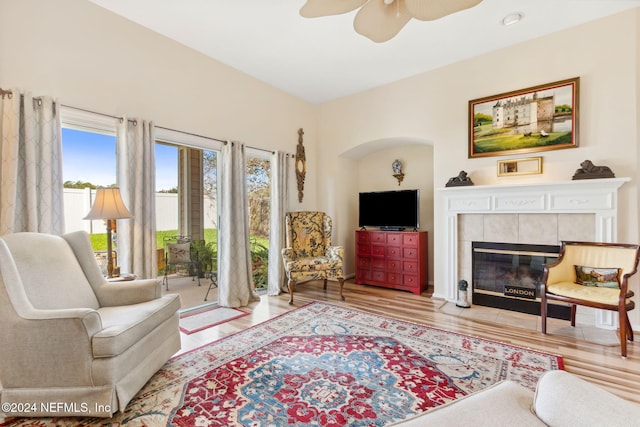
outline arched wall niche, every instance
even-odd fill
[[[427,139],[414,137],[389,137],[363,142],[342,152],[339,157],[356,160],[360,160],[369,155],[376,152],[405,146],[424,145],[433,146],[433,141]]]
[[[429,235],[429,282],[433,281],[433,241],[432,236],[434,228],[434,179],[433,175],[434,157],[433,141],[424,138],[406,137],[390,137],[361,143],[343,152],[339,155],[353,169],[348,175],[352,178],[343,183],[348,187],[347,204],[349,222],[351,226],[345,232],[350,234],[345,239],[346,268],[344,272],[348,275],[355,274],[355,240],[353,236],[358,224],[358,205],[357,196],[358,192],[416,189],[420,189],[420,231],[427,231]],[[401,183],[393,176],[392,163],[397,159],[401,161],[405,175]]]

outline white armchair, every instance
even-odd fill
[[[5,416],[111,416],[114,412],[123,410],[131,399],[149,379],[180,347],[178,323],[179,297],[175,294],[161,297],[160,281],[153,279],[109,283],[102,274],[95,258],[87,232],[77,232],[59,236],[36,233],[17,233],[0,237],[0,385],[0,400],[4,409],[6,403],[34,403],[26,412],[0,413]],[[50,413],[43,409],[48,402],[66,403],[69,411]],[[74,408],[87,409],[74,413]]]

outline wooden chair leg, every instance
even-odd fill
[[[627,356],[627,327],[628,323],[627,318],[626,311],[622,310],[624,311],[619,311],[619,329],[621,348],[621,356],[626,359]]]
[[[576,316],[577,308],[576,304],[572,304],[571,307],[571,326],[574,327],[575,327],[576,323]]]
[[[627,327],[627,340],[630,341],[634,341],[634,334],[628,316],[628,314],[625,310],[625,316]]]
[[[546,334],[547,324],[547,301],[544,295],[542,295],[541,298],[540,308],[541,316],[541,330],[542,334]]]
[[[343,292],[344,278],[340,278],[339,280],[340,286],[340,296],[343,301],[345,300],[345,297],[343,296]]]
[[[327,278],[325,278],[324,281],[324,288],[323,288],[326,292],[327,288]]]
[[[289,295],[290,293],[289,305],[293,305],[293,298],[295,283],[295,281],[290,279],[288,283]]]

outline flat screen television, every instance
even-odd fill
[[[397,230],[412,229],[417,230],[419,226],[419,190],[416,189],[412,190],[387,191],[373,192],[359,192],[359,227],[364,228],[368,227],[379,228],[385,230]]]

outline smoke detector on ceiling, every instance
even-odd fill
[[[521,21],[524,16],[524,14],[520,12],[517,12],[509,14],[503,18],[501,22],[504,26],[508,26],[513,25]]]

